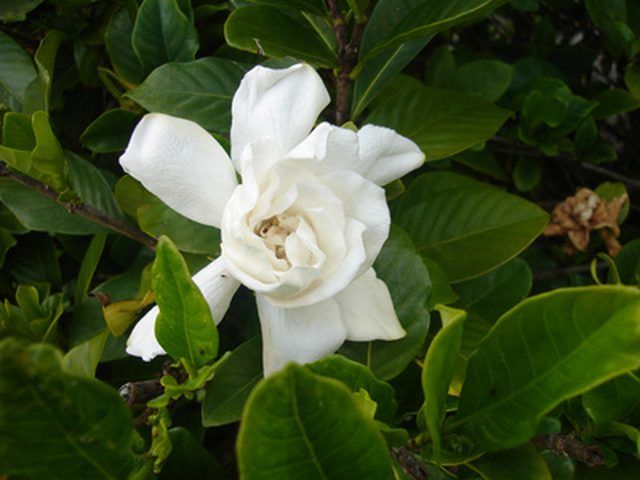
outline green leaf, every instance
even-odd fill
[[[87,297],[87,293],[89,290],[90,284],[103,252],[106,241],[106,234],[97,234],[92,239],[81,264],[76,281],[76,286],[74,298],[74,302],[78,304],[84,301]]]
[[[107,330],[79,344],[66,353],[62,359],[62,367],[68,374],[83,377],[90,378],[94,377],[96,368],[102,357],[105,346],[108,338],[109,332]]]
[[[0,5],[0,20],[7,22],[21,21],[25,19],[27,14],[41,4],[45,0],[4,0]]]
[[[171,453],[164,464],[161,472],[159,476],[160,480],[173,480],[181,478],[192,480],[206,480],[210,479],[223,480],[231,477],[223,469],[215,458],[204,446],[200,444],[188,430],[182,427],[177,427],[169,430],[169,436],[172,446]]]
[[[422,408],[429,433],[433,442],[434,458],[438,458],[441,446],[441,424],[444,419],[446,403],[450,384],[452,380],[462,341],[463,325],[468,314],[462,310],[440,305],[437,308],[441,316],[442,326],[432,341],[426,354],[421,378],[422,388],[425,400]]]
[[[540,160],[533,158],[521,157],[517,159],[513,172],[513,180],[516,187],[520,192],[528,192],[536,188],[540,182],[542,174]]]
[[[429,327],[429,317],[425,304],[431,288],[429,273],[406,233],[394,226],[374,265],[377,276],[385,282],[390,292],[397,316],[406,332],[406,337],[396,341],[346,342],[338,352],[369,367],[379,379],[388,380],[400,374],[415,357],[422,347]]]
[[[309,12],[321,15],[326,15],[326,4],[321,0],[247,0],[251,3],[259,5],[264,5],[279,8],[290,9]]]
[[[562,401],[584,392],[603,382],[640,366],[640,330],[637,325],[640,314],[640,292],[635,287],[597,286],[556,290],[528,299],[503,315],[469,360],[466,377],[460,398],[458,412],[450,428],[467,434],[479,449],[491,451],[513,447],[525,442],[535,434],[540,418]]]
[[[225,24],[225,37],[229,46],[254,53],[275,57],[291,56],[308,62],[316,66],[330,68],[335,67],[337,63],[336,55],[309,25],[296,20],[275,8],[263,6],[249,6],[234,10],[228,18]]]
[[[167,353],[177,360],[184,358],[199,368],[216,357],[218,350],[218,333],[211,316],[210,308],[199,289],[192,280],[187,265],[175,245],[166,237],[161,237],[156,250],[156,258],[152,271],[152,286],[160,312],[155,327],[156,338]]]
[[[123,151],[126,147],[134,127],[139,118],[139,114],[120,108],[116,108],[103,113],[86,128],[80,137],[81,142],[94,153],[115,153]]]
[[[631,93],[635,98],[640,98],[640,65],[635,64],[631,64],[626,68],[624,80],[627,87]]]
[[[0,269],[4,264],[6,254],[11,248],[17,244],[15,237],[11,233],[4,229],[0,227]]]
[[[208,57],[196,61],[179,64],[168,64],[157,69],[138,87],[126,95],[149,111],[163,113],[194,121],[209,131],[220,132],[229,132],[231,120],[231,100],[245,72],[236,62],[220,58]]]
[[[465,64],[457,69],[454,81],[454,85],[455,89],[472,96],[481,98],[486,101],[490,102],[494,102],[500,99],[506,92],[510,86],[513,72],[513,68],[509,65],[503,62],[496,60],[488,59],[473,61]]]
[[[373,421],[363,413],[349,390],[339,382],[313,374],[306,368],[290,364],[282,371],[261,382],[251,394],[244,413],[237,442],[238,462],[241,478],[249,480],[281,478],[300,479],[388,479],[392,477],[390,459],[383,439]]]
[[[486,184],[449,172],[423,174],[414,181],[405,194],[398,209],[397,223],[409,233],[421,254],[434,260],[445,270],[451,282],[455,283],[481,275],[503,264],[527,247],[540,233],[548,221],[548,214],[537,206],[520,198],[503,192]]]
[[[10,110],[17,111],[21,111],[27,86],[36,78],[37,73],[31,58],[17,42],[3,32],[0,32],[0,104],[5,104]]]
[[[244,406],[251,392],[263,375],[261,338],[256,336],[237,347],[226,360],[222,363],[213,379],[207,385],[205,396],[202,405],[202,422],[205,427],[213,427],[236,422],[240,420]]]
[[[144,0],[138,11],[131,37],[131,44],[145,72],[149,73],[156,68],[168,62],[187,62],[195,59],[195,55],[199,47],[198,34],[193,24],[181,10],[175,0]]]
[[[371,371],[361,364],[349,360],[339,355],[334,355],[307,365],[315,374],[335,379],[340,381],[348,387],[352,392],[357,393],[362,389],[366,390],[371,399],[377,404],[376,413],[376,417],[384,421],[392,421],[397,407],[395,399],[395,391],[390,385],[377,379]]]
[[[149,192],[138,182],[131,177],[125,175],[116,183],[115,194],[117,201],[130,216],[136,218],[141,229],[146,233],[156,238],[166,234],[178,247],[182,251],[217,256],[220,252],[220,233],[219,229],[203,225],[188,219],[168,207],[159,199]]]
[[[50,111],[51,95],[55,65],[61,43],[65,39],[66,35],[60,31],[54,30],[49,30],[36,51],[34,59],[37,69],[37,77],[29,84],[25,93],[24,108],[25,113],[33,113],[40,110]]]
[[[634,239],[625,245],[615,258],[615,262],[620,276],[623,283],[630,285],[640,285],[640,239]]]
[[[393,8],[402,15],[402,21],[384,39],[378,36],[378,44],[370,46],[363,41],[363,50],[365,46],[371,47],[363,51],[360,62],[364,62],[385,50],[399,46],[408,41],[431,36],[439,32],[447,30],[464,23],[468,23],[482,18],[493,10],[506,3],[509,0],[410,0],[403,2],[398,6],[397,0],[381,0],[375,10],[388,11]],[[372,15],[372,22],[374,17],[375,11]]]
[[[61,353],[50,345],[34,344],[24,347],[13,339],[7,339],[0,343],[0,402],[4,407],[0,410],[0,461],[4,474],[35,479],[73,479],[102,478],[116,479],[125,478],[135,465],[135,458],[132,452],[133,429],[131,413],[115,390],[98,381],[67,375],[60,368]]]
[[[594,117],[597,119],[603,119],[613,115],[616,115],[629,112],[640,108],[640,98],[633,97],[628,91],[621,89],[610,89],[603,91],[594,97],[593,100],[597,101],[599,105],[593,112]]]
[[[616,378],[605,383],[586,393],[582,397],[582,402],[584,407],[596,424],[602,425],[615,421],[624,421],[628,415],[640,406],[640,379],[635,375],[631,373]]]
[[[446,158],[487,140],[495,134],[511,114],[511,112],[479,99],[456,92],[429,87],[406,90],[379,104],[372,112],[365,122],[389,127],[417,143],[426,156],[426,161]]]
[[[519,480],[552,480],[551,474],[545,462],[535,447],[529,444],[517,448],[500,452],[484,455],[467,466],[479,474],[485,480],[512,480],[516,478]]]
[[[133,29],[133,21],[126,8],[122,8],[113,15],[107,26],[104,37],[104,41],[108,56],[120,80],[132,85],[138,84],[144,79],[145,75],[142,65],[132,47],[131,40]]]

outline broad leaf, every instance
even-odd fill
[[[180,9],[176,0],[144,0],[138,11],[131,35],[131,44],[145,72],[149,73],[156,68],[168,62],[184,62],[196,59],[195,55],[199,47],[198,35],[194,25]]]
[[[377,258],[374,266],[377,276],[385,282],[390,292],[396,313],[407,334],[404,338],[394,341],[354,342],[346,342],[338,352],[369,367],[378,378],[387,380],[399,375],[414,358],[423,345],[429,325],[429,317],[425,304],[431,288],[429,273],[408,236],[399,228],[393,227],[390,235]]]
[[[81,142],[94,153],[111,153],[122,152],[126,147],[134,127],[139,117],[138,114],[124,109],[118,108],[106,111],[102,114],[85,129],[80,138]]]
[[[277,57],[291,56],[318,66],[331,68],[336,66],[337,60],[336,55],[309,25],[301,22],[287,15],[275,8],[263,6],[249,6],[234,10],[225,23],[225,38],[230,46],[253,53]]]
[[[230,477],[220,465],[214,456],[200,443],[194,437],[190,431],[182,427],[176,427],[169,430],[169,436],[172,446],[171,453],[162,468],[162,471],[159,476],[160,480],[173,480],[181,478],[192,480],[201,480],[210,479],[223,480]]]
[[[467,96],[458,92],[430,87],[410,88],[378,104],[365,122],[389,127],[417,143],[426,156],[426,161],[446,158],[489,139],[496,133],[511,114],[511,112],[477,98]]]
[[[261,337],[257,336],[237,347],[218,369],[216,375],[207,385],[205,396],[202,405],[202,422],[205,427],[219,426],[239,421],[246,402],[251,392],[263,375]]]
[[[457,69],[454,81],[455,89],[465,93],[471,96],[478,97],[490,102],[494,102],[500,99],[507,91],[511,83],[513,69],[509,64],[496,60],[486,59],[488,60],[478,60],[467,63]]]
[[[442,321],[442,327],[433,339],[425,356],[421,380],[425,401],[422,409],[430,436],[433,442],[434,457],[438,459],[441,443],[441,424],[444,418],[447,396],[460,350],[463,330],[463,325],[467,314],[462,310],[441,305],[437,307]]]
[[[601,425],[615,421],[625,421],[626,417],[640,406],[640,378],[631,373],[616,378],[584,394],[582,400],[584,407],[596,424]]]
[[[365,478],[373,480],[391,478],[391,464],[384,441],[373,421],[361,411],[350,391],[338,381],[315,375],[304,367],[290,365],[282,371],[270,377],[258,385],[251,394],[244,413],[237,442],[238,462],[241,478],[248,480],[282,478],[314,480],[319,479],[344,479]]]
[[[0,31],[0,104],[4,104],[10,109],[14,111],[21,111],[24,99],[25,91],[28,85],[36,78],[37,74],[33,61],[20,45],[10,37],[4,33]]]
[[[530,298],[505,314],[478,347],[469,360],[466,379],[461,393],[458,412],[451,427],[467,434],[479,449],[493,451],[519,445],[535,434],[540,418],[562,401],[584,392],[613,377],[640,367],[640,330],[637,325],[640,314],[640,291],[632,287],[599,286],[557,290]]]
[[[155,333],[158,341],[168,354],[177,360],[184,358],[196,367],[200,367],[216,357],[218,350],[218,334],[208,305],[199,289],[192,280],[187,265],[174,244],[166,237],[161,237],[157,247],[156,256],[152,272],[152,286],[160,312],[155,327]]]
[[[61,354],[50,345],[36,344],[24,347],[11,338],[0,343],[0,398],[0,462],[3,474],[36,479],[48,479],[125,478],[135,465],[135,458],[132,451],[133,431],[131,414],[116,391],[104,384],[92,379],[85,379],[65,374],[60,367]]]
[[[314,373],[323,376],[333,378],[342,382],[354,392],[358,392],[362,389],[366,390],[371,399],[376,402],[377,406],[376,411],[376,417],[384,421],[392,421],[397,407],[395,399],[395,393],[393,388],[388,384],[377,379],[370,370],[361,364],[349,360],[339,355],[334,355],[307,365]]]
[[[424,174],[414,181],[406,193],[398,210],[397,223],[409,233],[421,255],[434,259],[445,270],[451,282],[458,282],[478,276],[499,266],[515,256],[530,244],[541,232],[548,220],[548,214],[537,206],[521,198],[501,191],[486,184],[449,172]]]
[[[500,452],[484,455],[467,466],[479,474],[483,480],[511,480],[516,478],[519,480],[552,480],[552,476],[545,462],[535,447],[529,444],[517,448]]]
[[[114,69],[120,80],[132,85],[138,84],[144,79],[145,73],[142,65],[132,47],[131,40],[133,28],[133,22],[129,12],[126,8],[122,8],[113,15],[105,31],[104,40],[106,49]]]
[[[245,71],[235,62],[221,58],[207,57],[196,61],[179,64],[167,64],[157,69],[138,87],[126,95],[149,111],[163,113],[194,121],[207,130],[217,132],[229,132],[231,120],[231,100]]]

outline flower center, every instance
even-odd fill
[[[262,221],[256,229],[254,233],[263,239],[264,243],[274,254],[276,258],[284,260],[289,263],[285,246],[286,238],[296,230],[300,221],[297,217],[277,215]]]

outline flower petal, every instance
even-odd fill
[[[384,185],[419,167],[424,161],[424,155],[415,143],[388,128],[371,125],[366,125],[357,133],[350,130],[325,123],[320,123],[311,133],[308,137],[291,152],[290,158],[303,159],[315,158],[336,170],[352,170],[379,185]]]
[[[340,311],[336,302],[331,299],[310,306],[298,308],[282,308],[275,306],[263,295],[256,296],[261,326],[263,342],[263,365],[265,377],[283,368],[288,362],[307,363],[312,362],[331,354],[337,350],[346,338],[347,333],[340,319]]]
[[[374,270],[370,269],[354,281],[346,288],[336,295],[333,299],[339,304],[342,321],[347,331],[347,339],[354,341],[395,340],[404,337],[406,333],[397,318],[389,291],[385,283],[377,278]]]
[[[217,326],[225,314],[234,295],[240,284],[227,270],[223,258],[221,256],[194,275],[193,280],[199,288],[210,307],[213,319]],[[135,326],[127,341],[126,352],[131,355],[141,357],[145,361],[149,361],[158,356],[166,353],[156,340],[155,333],[155,325],[159,311],[158,307],[154,306]]]
[[[297,64],[285,69],[272,69],[260,66],[255,67],[245,75],[233,99],[232,110],[231,144],[232,148],[231,156],[239,172],[241,167],[240,162],[242,153],[247,146],[265,140],[272,140],[279,150],[278,154],[282,158],[308,135],[318,116],[331,100],[321,79],[314,69],[305,64]]]
[[[177,212],[197,222],[216,227],[220,226],[223,209],[237,184],[235,172],[227,154],[214,138],[196,123],[167,115],[154,113],[146,115],[136,127],[126,150],[120,158],[120,162],[124,170],[138,180],[150,191]]]

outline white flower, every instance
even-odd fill
[[[299,64],[280,71],[257,66],[245,75],[232,102],[231,159],[211,135],[193,122],[161,114],[147,114],[137,126],[120,162],[125,170],[177,212],[197,222],[221,228],[223,254],[193,277],[209,304],[216,324],[222,319],[240,283],[255,291],[262,332],[265,376],[282,368],[288,361],[311,362],[336,351],[344,341],[395,340],[406,334],[398,320],[386,285],[378,279],[371,267],[389,233],[390,215],[381,186],[420,166],[425,158],[416,145],[388,128],[367,125],[357,133],[322,122],[312,130],[318,116],[331,100],[318,74],[310,66]],[[127,352],[147,360],[165,352],[155,339],[154,326],[158,311],[156,306],[139,321],[128,340]],[[234,168],[243,176],[238,186]]]

